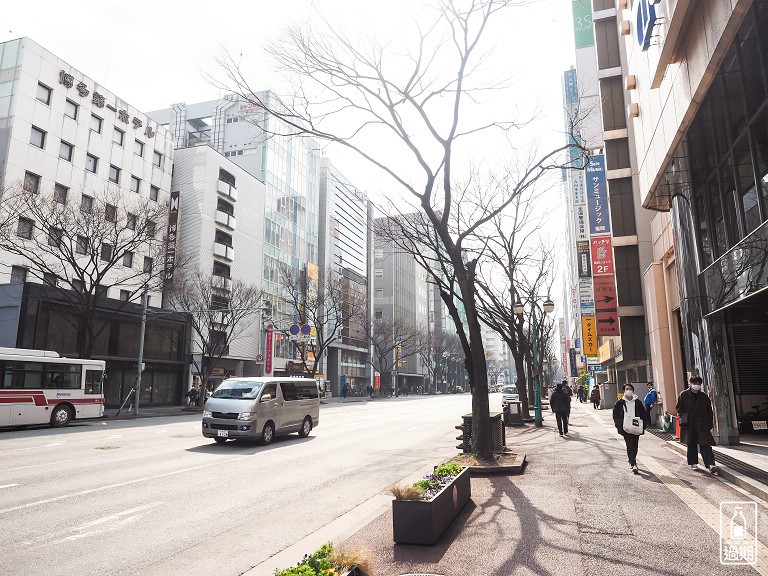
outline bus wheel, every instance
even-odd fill
[[[67,406],[63,405],[58,405],[53,411],[51,415],[50,424],[53,427],[66,427],[72,419],[72,415],[70,410]]]

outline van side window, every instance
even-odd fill
[[[301,399],[314,399],[318,398],[318,388],[316,384],[302,384],[300,387],[300,395]]]
[[[263,399],[265,395],[269,395],[272,399],[276,399],[276,394],[277,386],[274,382],[270,384],[266,384],[264,387],[261,398]]]
[[[292,382],[281,382],[280,384],[283,395],[284,401],[290,401],[297,400],[300,398],[298,394],[298,388],[296,384]]]

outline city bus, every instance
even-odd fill
[[[74,419],[97,418],[103,416],[104,408],[103,382],[105,367],[105,361],[66,358],[53,351],[7,348],[0,348],[0,427],[48,424],[53,427],[65,427]]]

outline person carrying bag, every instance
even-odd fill
[[[649,425],[648,416],[642,401],[634,393],[634,385],[625,383],[623,397],[617,401],[613,408],[613,419],[618,433],[624,437],[628,459],[632,472],[639,475],[636,459],[639,447],[639,437]]]

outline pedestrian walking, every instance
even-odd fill
[[[657,403],[658,399],[658,394],[654,388],[653,383],[648,383],[647,387],[648,389],[643,401],[646,411],[648,415],[648,421],[653,424],[653,415],[652,411]]]
[[[687,461],[693,471],[698,468],[698,452],[700,452],[706,468],[713,474],[718,474],[712,447],[715,443],[711,432],[714,426],[714,418],[712,405],[708,396],[702,392],[702,377],[694,376],[689,379],[690,386],[679,395],[676,406],[676,410],[680,419],[681,442],[687,445]]]
[[[587,398],[586,388],[582,385],[580,385],[578,389],[578,396],[579,400],[581,403],[585,403]]]
[[[564,388],[566,384],[564,380],[563,384],[558,384],[549,399],[551,411],[555,414],[560,437],[568,436],[568,421],[571,405],[571,399]]]
[[[624,437],[629,464],[635,474],[639,473],[636,460],[639,446],[639,437],[648,425],[647,415],[643,402],[634,394],[634,385],[625,383],[623,397],[617,401],[613,408],[613,419],[618,432]]]
[[[590,399],[593,405],[594,410],[599,408],[600,400],[600,393],[599,388],[595,385],[590,395]]]

